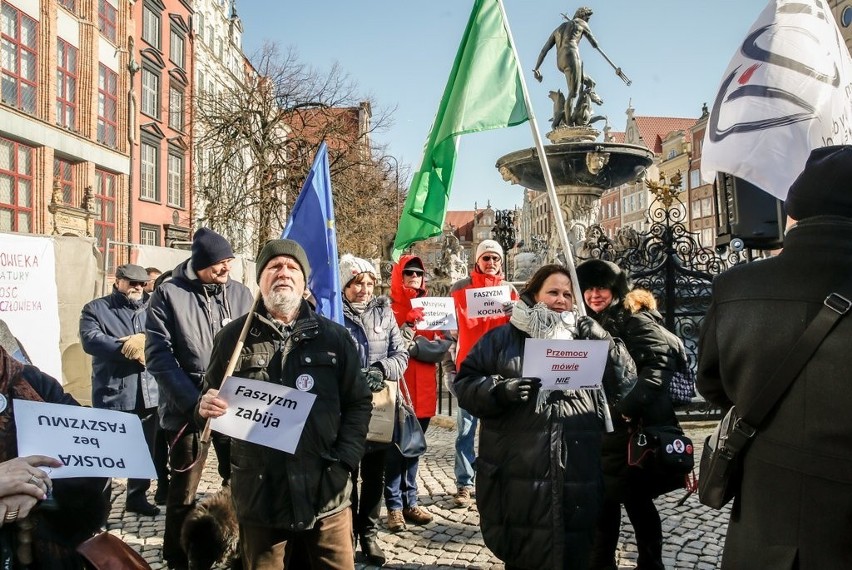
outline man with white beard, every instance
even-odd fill
[[[79,323],[79,333],[84,351],[92,356],[92,407],[136,413],[140,418],[145,438],[152,453],[158,420],[157,409],[159,399],[158,384],[145,367],[145,335],[147,295],[143,290],[149,280],[146,270],[139,265],[125,264],[116,268],[116,278],[111,294],[94,300],[84,306]],[[126,511],[152,517],[159,513],[159,508],[147,501],[146,494],[151,482],[146,479],[129,479],[127,486]]]
[[[317,395],[294,455],[237,439],[231,440],[232,496],[240,528],[241,550],[244,568],[284,569],[296,543],[302,544],[314,569],[353,569],[352,515],[350,511],[351,477],[364,451],[373,400],[353,341],[344,327],[315,313],[303,298],[311,267],[303,248],[293,240],[281,239],[268,241],[256,260],[257,278],[263,302],[254,313],[228,324],[217,336],[196,414],[203,419],[221,416],[228,408],[217,392],[246,318],[253,318],[233,376],[278,384]]]

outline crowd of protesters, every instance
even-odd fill
[[[180,533],[193,507],[208,448],[202,433],[206,422],[229,412],[220,390],[227,373],[249,382],[270,382],[316,396],[293,453],[213,433],[222,485],[237,524],[241,564],[247,568],[353,568],[357,559],[380,567],[388,560],[379,543],[379,531],[395,532],[433,522],[417,487],[419,455],[403,447],[400,417],[389,439],[371,439],[371,410],[378,395],[397,394],[397,416],[408,406],[424,435],[437,409],[439,364],[458,403],[454,504],[461,509],[477,504],[484,542],[510,569],[556,568],[614,570],[623,507],[635,530],[639,570],[663,569],[663,531],[654,498],[684,486],[684,478],[632,463],[627,450],[638,428],[680,428],[666,387],[678,370],[677,355],[651,292],[631,287],[630,276],[615,263],[593,259],[578,264],[575,284],[569,266],[544,264],[518,292],[504,280],[504,251],[496,241],[485,240],[476,248],[471,276],[450,287],[458,325],[454,331],[430,330],[420,299],[428,296],[429,270],[420,257],[404,254],[392,268],[387,297],[378,293],[382,278],[372,262],[345,253],[339,261],[343,325],[318,314],[307,289],[312,267],[302,246],[288,238],[268,241],[256,260],[257,297],[229,276],[234,254],[226,238],[204,227],[195,233],[190,258],[169,272],[126,263],[117,268],[112,292],[85,305],[78,325],[83,348],[92,358],[92,406],[137,415],[157,473],[157,489],[149,501],[150,480],[128,480],[125,511],[147,518],[167,509],[162,558],[169,569],[193,568]],[[744,467],[744,484],[736,500],[722,567],[839,568],[850,560],[844,459],[830,448],[848,434],[813,414],[841,418],[846,390],[827,392],[809,386],[829,382],[846,385],[837,367],[850,326],[844,322],[778,410],[779,420],[770,419]],[[754,313],[747,321],[753,338],[775,337],[772,361],[778,361],[821,306],[820,297],[835,284],[827,275],[848,246],[834,241],[836,253],[814,256],[807,243],[825,243],[827,232],[849,232],[852,200],[840,190],[852,172],[852,146],[815,150],[786,201],[791,217],[787,247],[776,259],[734,270],[719,281],[700,341],[699,388],[721,408],[736,404],[757,388],[742,380],[766,376],[768,359],[736,340],[742,311]],[[102,529],[110,508],[111,479],[90,477],[51,480],[49,473],[62,463],[47,456],[18,456],[13,399],[79,406],[55,379],[13,357],[16,347],[0,346],[0,561],[4,568],[86,568],[77,547]],[[541,379],[524,375],[527,339],[601,341],[606,354],[601,390],[545,388]],[[507,285],[506,301],[496,315],[473,317],[467,306],[468,290]],[[821,279],[806,291],[788,284],[798,269]],[[832,518],[820,531],[806,523],[824,515]],[[818,465],[838,467],[829,482]],[[438,355],[425,356],[427,343],[440,347]],[[786,277],[786,288],[763,288]]]

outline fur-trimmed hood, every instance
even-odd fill
[[[657,301],[652,292],[645,289],[637,288],[627,293],[622,304],[631,314],[636,314],[642,310],[657,311]]]

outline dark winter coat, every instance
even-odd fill
[[[292,345],[285,358],[283,350],[287,338],[270,319],[265,309],[256,312],[234,373],[235,376],[280,384],[295,389],[298,376],[309,375],[314,381],[308,391],[317,395],[295,453],[291,454],[233,438],[231,442],[232,495],[240,524],[298,531],[312,529],[318,520],[350,507],[351,475],[363,455],[372,406],[371,393],[360,370],[361,365],[353,342],[345,328],[313,312],[306,302],[302,302],[299,314],[287,343]],[[245,320],[245,315],[225,327],[217,337],[203,392],[210,388],[218,388]]]
[[[251,291],[241,283],[229,279],[217,295],[209,295],[192,268],[189,259],[174,268],[170,280],[163,281],[155,290],[149,301],[146,326],[146,363],[149,371],[157,380],[160,392],[159,412],[161,425],[166,429],[176,431],[189,422],[188,430],[194,429],[193,410],[198,400],[203,377],[210,361],[214,337],[227,322],[244,315],[251,309],[253,298]]]
[[[81,570],[86,567],[82,559],[75,550],[78,545],[98,532],[106,522],[110,509],[111,479],[97,477],[53,478],[53,496],[57,506],[56,510],[34,509],[27,518],[34,524],[31,548],[35,558],[31,568],[57,570]],[[17,456],[16,433],[14,418],[14,402],[11,398],[75,406],[80,405],[73,397],[64,391],[57,380],[31,365],[9,365],[4,361],[10,357],[0,348],[0,393],[8,403],[0,413],[0,462]],[[5,524],[0,528],[1,542],[13,544],[17,541],[19,524]],[[6,563],[7,552],[3,552],[0,558]]]
[[[91,301],[83,307],[79,325],[79,333],[84,351],[92,356],[92,407],[126,411],[139,411],[156,407],[158,403],[158,387],[156,381],[143,364],[124,356],[121,351],[123,344],[119,339],[131,335],[145,332],[147,293],[140,304],[132,303],[125,294],[114,288],[111,294]]]
[[[603,445],[603,466],[606,494],[610,500],[623,502],[627,495],[639,493],[655,496],[683,486],[683,476],[660,477],[649,471],[637,468],[628,468],[627,447],[631,429],[635,430],[640,423],[644,427],[679,426],[668,391],[668,386],[677,367],[677,354],[661,330],[663,320],[656,308],[656,302],[650,292],[638,288],[627,294],[623,302],[614,304],[600,314],[588,313],[594,318],[613,336],[622,340],[636,365],[638,377],[636,385],[621,403],[619,412],[613,411],[614,432],[605,435]],[[632,419],[629,425],[622,417],[622,413]]]
[[[595,525],[603,496],[600,458],[603,423],[596,406],[596,391],[552,391],[545,401],[503,404],[494,395],[494,387],[503,380],[522,376],[524,342],[529,336],[510,323],[486,333],[467,355],[454,382],[459,405],[481,419],[476,485],[481,530],[486,544],[506,564],[529,569],[586,569]],[[605,389],[611,402],[618,402],[635,382],[629,356],[620,343],[614,343],[604,378]],[[618,378],[612,365],[613,358],[632,373],[626,378]]]
[[[852,383],[849,371],[849,355],[852,344],[852,318],[847,314],[825,339],[784,396],[764,422],[745,456],[741,494],[734,500],[722,563],[723,569],[761,569],[838,570],[852,567],[852,432]],[[787,231],[780,256],[735,267],[714,279],[712,302],[702,326],[699,347],[697,389],[707,400],[724,409],[734,404],[739,408],[748,407],[823,305],[824,299],[852,275],[852,219],[828,216],[805,219]]]
[[[386,296],[372,297],[361,314],[356,314],[347,300],[343,300],[344,325],[354,340],[358,351],[361,368],[377,365],[384,373],[387,380],[397,381],[402,377],[407,365],[409,358],[404,342],[390,305],[390,301]]]

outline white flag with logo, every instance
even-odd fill
[[[789,187],[801,171],[812,149],[826,146],[852,143],[852,59],[826,2],[819,0],[772,0],[760,15],[732,59],[725,73],[708,120],[702,152],[702,176],[705,182],[712,182],[718,170],[744,179],[782,200],[786,198]]]

